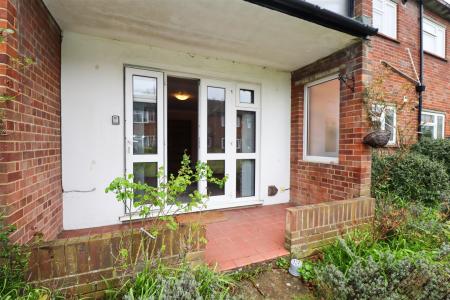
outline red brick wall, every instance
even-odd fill
[[[22,243],[28,242],[37,233],[43,234],[44,239],[53,239],[62,230],[62,193],[61,184],[60,99],[61,31],[41,0],[1,0],[0,5],[0,27],[14,29],[16,33],[8,37],[7,41],[0,47],[0,92],[11,95],[20,91],[14,100],[1,104],[5,111],[5,134],[0,136],[0,204],[8,222],[17,226],[17,230],[13,235],[13,240]],[[12,59],[21,55],[31,57],[37,62],[28,68],[21,69],[14,65]]]
[[[419,71],[419,7],[417,1],[409,1],[404,5],[399,1],[397,1],[397,40],[392,40],[379,35],[370,38],[371,41],[368,54],[368,58],[370,61],[370,68],[373,70],[380,66],[380,61],[383,60],[388,62],[414,78],[416,78],[406,48],[410,49],[417,72]],[[424,58],[424,83],[426,86],[426,90],[423,94],[423,108],[437,111],[445,113],[445,136],[450,138],[450,63],[444,59],[425,53]],[[450,22],[425,9],[425,15],[433,19],[446,27],[446,58],[448,61],[450,54]],[[355,15],[360,16],[362,12],[366,17],[372,18],[372,0],[356,0],[355,7],[364,7],[364,10],[355,10]],[[417,133],[417,109],[412,115],[411,112],[404,112],[397,116],[401,119],[409,119],[409,128]],[[407,80],[398,76],[391,82],[393,86],[398,88],[402,84],[409,84]],[[412,84],[410,89],[415,96],[411,101],[415,101],[416,106],[418,103],[418,96],[414,91]]]
[[[375,210],[375,199],[368,197],[361,197],[342,201],[335,201],[319,204],[298,206],[287,208],[285,238],[285,247],[297,256],[304,257],[310,255],[321,247],[334,242],[336,238],[351,231],[369,225],[373,219]]]
[[[363,43],[359,42],[348,48],[342,50],[301,69],[294,72],[292,77],[291,126],[291,201],[297,204],[305,205],[337,200],[349,199],[369,194],[370,180],[370,162],[371,156],[370,149],[362,143],[363,136],[369,131],[362,100],[364,87],[363,82],[366,76],[364,59],[367,46]],[[339,140],[339,162],[335,164],[328,164],[308,162],[303,160],[303,128],[304,84],[337,73],[355,78],[340,85]],[[347,86],[354,86],[354,92]]]

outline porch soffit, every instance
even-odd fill
[[[177,0],[43,0],[63,31],[75,32],[84,34],[185,52],[263,66],[285,71],[294,71],[355,42],[355,37],[344,33],[241,0],[191,0],[187,1]]]

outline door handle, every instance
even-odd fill
[[[127,137],[126,141],[127,147],[126,145],[127,150],[127,154],[131,154],[131,142]]]

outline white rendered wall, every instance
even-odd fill
[[[261,67],[156,48],[93,37],[69,32],[64,32],[62,51],[62,157],[64,199],[64,230],[116,224],[124,213],[124,206],[117,202],[112,194],[105,194],[104,189],[115,177],[124,175],[124,129],[123,124],[124,102],[124,64],[128,64],[152,68],[196,74],[203,77],[257,83],[261,84],[261,142],[260,157],[261,161],[260,194],[265,205],[289,202],[289,191],[280,191],[276,196],[267,197],[268,185],[274,185],[280,188],[288,188],[290,179],[290,106],[291,78],[289,73],[266,69]],[[112,126],[111,115],[120,115],[121,126]]]
[[[320,6],[320,7],[337,13],[346,16],[348,16],[348,0],[306,0],[306,1],[314,4]]]

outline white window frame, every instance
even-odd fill
[[[303,160],[309,162],[322,163],[331,164],[335,164],[339,163],[339,159],[340,125],[338,121],[338,135],[337,152],[338,156],[336,157],[313,156],[306,154],[308,153],[307,148],[308,122],[309,100],[309,88],[313,86],[321,84],[329,81],[334,80],[339,78],[339,74],[336,74],[311,82],[305,85],[304,90],[304,109],[303,140]],[[339,93],[340,96],[340,90]]]
[[[397,143],[397,114],[396,107],[395,105],[387,104],[374,104],[374,109],[378,108],[382,109],[381,115],[379,116],[380,120],[380,129],[382,130],[386,130],[386,111],[388,110],[393,111],[393,122],[394,122],[393,126],[393,130],[391,138],[388,143],[387,145],[396,145]]]
[[[375,14],[381,15],[381,23],[379,27],[378,25],[378,33],[379,33],[385,36],[395,39],[397,39],[397,31],[398,15],[397,4],[395,1],[389,0],[373,0],[372,5],[372,20],[375,20],[374,19]],[[395,13],[395,20],[393,20],[393,24],[394,28],[389,28],[387,24],[388,22],[386,21],[389,16],[386,13],[385,6],[389,6],[394,9]],[[382,5],[381,9],[376,7],[375,2],[376,1],[380,1]],[[374,28],[377,25],[373,24]],[[392,34],[389,32],[392,31]],[[371,22],[374,23],[373,21]]]
[[[264,203],[260,196],[260,167],[261,163],[260,150],[260,138],[261,134],[260,117],[260,102],[261,88],[260,84],[254,84],[223,80],[211,79],[200,77],[200,94],[199,103],[200,107],[199,126],[199,135],[207,132],[207,90],[208,86],[220,87],[226,89],[225,112],[225,139],[220,141],[226,152],[222,153],[208,153],[205,139],[200,139],[199,156],[199,160],[205,162],[212,160],[225,160],[225,172],[229,177],[225,185],[225,190],[224,195],[210,196],[206,204],[206,209],[211,209],[226,208],[238,206],[259,204]],[[249,111],[255,112],[256,121],[255,152],[251,153],[237,153],[236,149],[237,141],[236,136],[237,120],[236,116],[238,110]],[[238,159],[249,159],[255,161],[255,178],[254,195],[237,197],[236,192],[236,184],[237,176],[236,172]],[[254,90],[254,104],[243,103],[243,105],[238,105],[238,94],[239,88]],[[206,193],[207,183],[203,181],[199,185],[199,192]],[[240,145],[242,148],[242,140]]]
[[[421,127],[426,126],[433,126],[433,134],[432,138],[435,139],[437,139],[437,117],[439,116],[443,118],[442,134],[442,138],[445,138],[445,114],[441,112],[436,112],[427,110],[423,110],[425,111],[422,111],[422,116],[425,115],[429,115],[434,116],[434,122],[432,123],[424,123],[423,120],[423,116],[422,118],[422,122]]]
[[[260,88],[258,85],[247,83],[237,83],[236,86],[236,107],[241,108],[249,108],[258,109],[260,105],[260,101],[261,93]],[[253,95],[254,99],[253,98],[254,103],[246,103],[240,102],[240,90],[244,90],[253,91]]]
[[[164,165],[164,125],[165,121],[164,112],[164,104],[166,95],[164,89],[164,73],[148,69],[143,69],[132,66],[125,66],[125,117],[124,121],[125,131],[125,175],[134,174],[134,163],[157,163],[157,170]],[[155,116],[157,119],[157,136],[153,137],[157,139],[157,153],[151,154],[134,154],[133,147],[135,140],[139,143],[145,143],[145,139],[150,143],[151,138],[144,138],[139,141],[140,138],[134,135],[133,125],[134,121],[134,99],[138,99],[140,102],[157,103],[157,112]],[[141,97],[134,97],[133,92],[133,76],[156,78],[156,100]],[[137,212],[132,203],[127,203],[124,210],[125,214]],[[150,123],[143,116],[142,123]],[[130,207],[132,211],[127,211],[126,206]]]
[[[442,33],[443,41],[441,42],[441,46],[438,50],[438,45],[434,45],[436,46],[436,52],[431,49],[427,49],[427,46],[424,42],[424,51],[429,53],[440,57],[445,58],[446,46],[446,27],[439,23],[428,17],[424,17],[426,18],[423,18],[423,32],[424,30],[423,35],[427,34],[432,35],[436,39],[436,43],[438,43],[438,36],[437,32],[440,31],[444,32]],[[434,32],[427,31],[425,25],[427,25],[431,27],[434,27]]]

